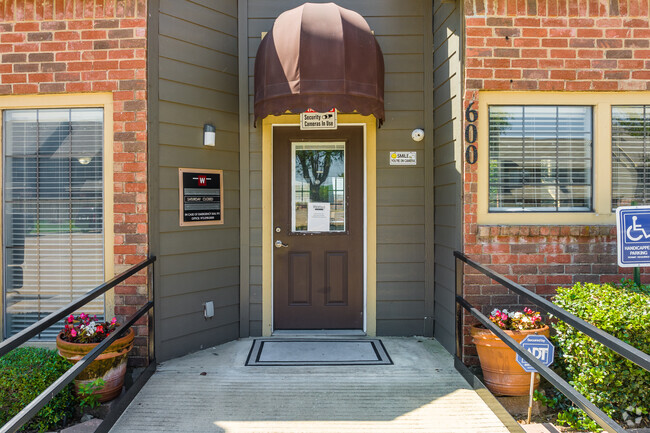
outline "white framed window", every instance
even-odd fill
[[[112,171],[106,167],[112,163],[112,153],[105,152],[113,125],[107,126],[107,119],[112,117],[112,107],[107,107],[109,98],[88,95],[72,100],[70,95],[64,95],[57,104],[50,98],[29,98],[30,107],[19,99],[0,99],[2,138],[2,337],[7,338],[70,302],[105,281],[107,275],[112,274],[112,242],[112,217],[106,208],[112,205],[112,189],[106,187],[112,182]],[[83,308],[84,312],[103,317],[112,302],[112,297],[98,298]],[[62,325],[55,324],[36,338],[43,341],[54,340]],[[67,107],[65,101],[74,103]]]
[[[643,204],[649,202],[650,161],[649,157],[650,139],[650,92],[530,92],[480,91],[479,95],[477,193],[477,220],[478,224],[551,225],[615,224],[615,207],[632,203]]]

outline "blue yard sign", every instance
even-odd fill
[[[618,265],[622,267],[633,267],[650,266],[650,206],[632,206],[628,207],[620,207],[616,209],[617,239],[617,249]]]
[[[544,335],[529,335],[519,344],[532,354],[532,355],[545,365],[549,367],[552,363],[554,358],[554,346]],[[521,365],[525,372],[536,372],[536,369],[532,366],[517,353],[516,361]]]

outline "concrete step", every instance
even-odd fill
[[[253,339],[236,341],[163,363],[115,425],[111,431],[122,433],[207,432],[387,432],[504,433],[509,431],[455,369],[452,357],[434,340],[419,338],[381,338],[395,365],[369,366],[245,367],[245,362]]]

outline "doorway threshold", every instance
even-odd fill
[[[366,336],[367,334],[362,330],[358,330],[350,329],[352,330],[325,329],[323,330],[277,330],[273,331],[272,336],[285,337],[344,337],[349,336],[353,337]]]

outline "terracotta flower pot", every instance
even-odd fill
[[[521,366],[516,362],[516,353],[492,332],[484,328],[474,325],[471,329],[471,334],[479,356],[485,384],[488,389],[495,394],[513,396],[529,395],[530,386],[530,373],[525,372]],[[529,335],[534,334],[550,337],[550,328],[546,326],[538,329],[515,331],[505,330],[506,333],[518,342],[520,342]],[[539,374],[535,374],[534,388],[539,386]]]
[[[120,395],[123,386],[127,363],[127,355],[133,346],[134,334],[133,329],[129,329],[126,335],[116,340],[81,372],[74,381],[77,393],[81,385],[88,384],[99,378],[103,379],[105,383],[103,388],[93,393],[99,396],[99,402],[108,402]],[[59,333],[56,342],[59,354],[71,362],[76,363],[100,343],[73,343],[62,340]]]

